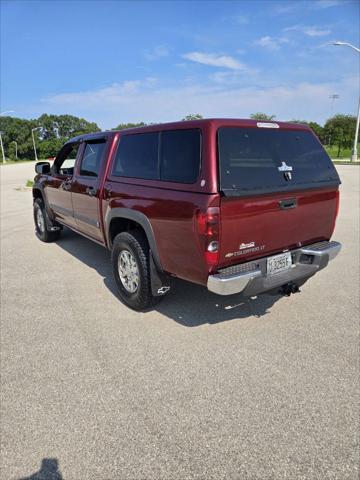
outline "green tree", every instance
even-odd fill
[[[271,121],[275,119],[277,117],[274,115],[269,115],[265,113],[261,112],[257,112],[250,115],[250,118],[256,120],[260,120]]]
[[[288,121],[289,123],[302,124],[306,125],[309,123],[306,120],[292,119]]]
[[[197,114],[189,114],[182,118],[182,121],[187,121],[203,119],[203,116],[201,114],[195,113]]]
[[[142,122],[137,123],[133,123],[129,122],[131,123],[122,123],[120,124],[116,127],[111,130],[121,130],[131,128],[141,127],[146,126],[146,123]]]
[[[288,122],[293,123],[308,125],[323,144],[324,144],[324,129],[321,125],[316,122],[309,122],[305,120],[301,120],[293,119]]]
[[[64,144],[67,140],[67,138],[61,137],[57,138],[50,138],[39,142],[37,150],[38,150],[38,157],[44,159],[48,158],[55,157]]]
[[[9,145],[7,151],[7,156],[12,160],[17,160],[16,153],[16,147],[14,141],[11,141]]]
[[[37,126],[37,120],[28,120],[7,116],[0,116],[0,130],[2,133],[2,137],[5,154],[6,157],[13,158],[15,157],[15,150],[13,142],[16,141],[18,146],[18,159],[27,159],[34,158],[34,153],[31,135],[31,129]]]
[[[352,146],[355,133],[356,121],[356,117],[351,115],[338,114],[333,117],[327,120],[324,126],[324,138],[326,139],[326,143],[330,146],[336,146],[338,150],[337,154],[338,159],[342,149],[349,148]]]
[[[59,138],[63,137],[67,139],[79,135],[101,131],[95,122],[88,122],[87,120],[70,115],[53,115],[43,114],[38,119],[39,126],[41,126],[41,139],[46,140],[52,138]]]
[[[38,119],[30,120],[7,116],[0,116],[0,128],[4,145],[5,155],[10,158],[15,158],[15,149],[13,141],[16,141],[18,146],[18,159],[34,159],[34,151],[31,132],[34,127],[41,127],[41,130],[34,131],[34,136],[37,148],[39,158],[47,158],[55,155],[65,141],[74,136],[87,133],[95,132],[100,130],[96,123],[88,121],[84,119],[69,115],[53,115],[43,114]]]
[[[309,122],[308,125],[323,144],[325,143],[324,131],[324,127],[323,127],[319,124],[316,122]]]

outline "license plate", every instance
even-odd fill
[[[280,255],[275,256],[267,259],[267,271],[268,275],[273,275],[289,269],[291,268],[292,263],[291,252],[287,252]]]

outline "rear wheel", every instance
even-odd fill
[[[154,302],[154,298],[151,291],[151,283],[149,263],[149,247],[145,238],[138,230],[130,232],[123,232],[117,235],[113,241],[112,258],[112,262],[114,278],[117,285],[121,300],[128,306],[137,311],[141,311],[150,307]]]
[[[60,230],[54,231],[49,231],[48,219],[45,208],[43,200],[41,198],[37,198],[34,202],[33,210],[34,214],[34,218],[35,228],[36,234],[41,241],[49,243],[58,239],[60,235]]]

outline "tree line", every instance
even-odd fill
[[[0,129],[6,158],[14,160],[34,159],[34,151],[32,133],[35,141],[38,157],[43,159],[56,156],[61,147],[68,139],[77,135],[100,131],[97,124],[72,115],[55,115],[43,114],[38,119],[30,120],[7,116],[0,117]],[[356,117],[350,115],[338,114],[327,120],[323,126],[315,122],[293,119],[289,122],[308,124],[324,145],[330,147],[336,147],[338,158],[344,149],[351,149],[355,131]],[[275,115],[270,115],[260,112],[249,115],[253,119],[268,121],[276,119]],[[117,130],[148,125],[144,122],[137,123],[121,123],[112,129]],[[181,119],[185,121],[204,118],[199,114],[191,114]]]

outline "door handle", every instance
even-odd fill
[[[95,196],[97,193],[97,189],[94,187],[87,187],[86,189],[86,193],[90,196]]]
[[[292,209],[297,207],[297,199],[295,198],[291,199],[287,199],[279,201],[279,205],[281,209]]]
[[[72,183],[71,180],[66,180],[62,182],[60,186],[63,189],[67,191],[69,191],[71,188]]]

